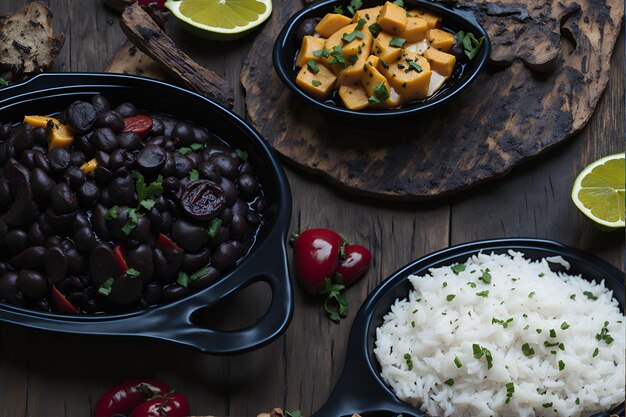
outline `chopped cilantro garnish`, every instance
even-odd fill
[[[528,298],[533,298],[536,293],[533,291],[532,291],[528,294]]]
[[[347,6],[348,11],[353,15],[355,14],[357,10],[361,8],[363,4],[362,1],[363,0],[351,0],[350,5]]]
[[[400,7],[404,7],[404,3],[403,0],[394,0],[393,3],[394,4]]]
[[[502,320],[496,319],[495,317],[493,318],[492,319],[492,324],[498,324],[502,325],[505,330],[512,321],[513,321],[513,318],[510,318],[505,321],[506,320]]]
[[[361,19],[358,20],[357,25],[355,28],[355,30],[359,31],[363,29],[363,28],[367,22],[366,20],[361,18]]]
[[[506,403],[508,404],[514,393],[514,383],[512,382],[505,384],[507,395],[506,393],[507,398],[505,402]]]
[[[386,87],[384,82],[381,82],[381,83],[375,86],[373,90],[374,94],[374,96],[369,97],[369,101],[373,103],[378,103],[383,102],[389,98],[389,93]]]
[[[457,368],[461,368],[462,367],[462,363],[461,362],[458,358],[458,357],[455,356],[454,363]]]
[[[482,274],[478,279],[482,281],[486,284],[492,283],[491,282],[492,277],[488,268],[485,270],[481,270]]]
[[[209,272],[208,266],[206,266],[202,268],[190,275],[190,281],[192,282],[198,279],[203,276]]]
[[[156,201],[153,199],[147,199],[142,201],[141,200],[140,206],[144,208],[149,211],[150,210],[156,205]]]
[[[163,186],[162,184],[163,178],[160,174],[156,180],[148,185],[145,183],[144,176],[137,172],[135,173],[136,183],[136,189],[138,197],[139,207],[142,201],[156,197],[160,196],[163,191]]]
[[[558,363],[559,370],[562,371],[565,369],[565,364],[563,360],[559,360]]]
[[[193,150],[189,147],[182,147],[178,149],[178,153],[184,156],[185,155]]]
[[[133,277],[137,277],[140,275],[140,271],[137,270],[133,268],[128,268],[125,273],[128,276]]]
[[[356,54],[352,54],[348,56],[348,60],[350,63],[351,64],[355,64],[358,60],[358,55]]]
[[[404,358],[408,368],[408,370],[412,370],[413,368],[413,364],[411,356],[409,353],[405,353],[404,356]]]
[[[127,211],[127,216],[128,218],[125,224],[122,228],[123,233],[127,235],[129,235],[134,229],[137,225],[138,219],[138,215],[136,209],[130,208]]]
[[[595,301],[596,300],[599,298],[592,293],[593,292],[588,291],[584,291],[583,294],[588,298]]]
[[[105,217],[108,221],[109,220],[117,219],[118,215],[118,211],[119,207],[118,205],[114,205],[108,210],[107,211]]]
[[[524,343],[522,346],[522,352],[525,356],[529,357],[533,356],[535,352],[534,349],[535,348],[529,347],[531,346],[527,343]]]
[[[98,289],[98,293],[104,296],[108,296],[110,294],[112,285],[114,282],[114,278],[110,277],[108,277]]]
[[[466,265],[464,264],[458,264],[451,266],[451,268],[454,274],[457,275],[461,272],[465,271],[466,269]]]
[[[215,238],[215,237],[219,231],[220,228],[222,223],[221,219],[217,218],[213,218],[215,219],[212,219],[207,230],[207,232],[210,238]]]
[[[235,149],[235,152],[239,159],[240,159],[245,162],[248,158],[248,152],[240,149]]]
[[[553,406],[553,403],[551,402],[547,403],[545,403],[541,405],[545,408],[549,408]]]
[[[185,288],[187,288],[189,284],[190,280],[190,278],[188,274],[182,271],[179,271],[178,275],[177,280],[176,282],[181,286]]]
[[[318,87],[322,84],[320,81],[316,80],[312,80],[311,82],[313,86]]]
[[[343,67],[343,68],[347,67],[347,64],[344,56],[343,51],[340,45],[336,45],[338,46],[333,47],[332,52],[329,54],[333,57],[329,60],[329,65],[339,65]]]
[[[444,380],[444,384],[445,384],[449,386],[453,386],[454,384],[454,380],[451,378],[449,379],[445,381]]]
[[[363,39],[364,35],[362,31],[358,30],[354,30],[354,31],[348,34],[349,33],[344,33],[342,39],[345,42],[351,42],[357,38],[362,39]]]
[[[320,50],[315,50],[313,51],[313,55],[317,57],[321,57],[328,58],[330,53],[330,50],[325,48]]]
[[[477,292],[476,294],[477,296],[486,297],[484,298],[488,297],[489,293],[489,290],[485,290],[483,291]]]
[[[570,326],[567,322],[563,321],[565,322],[561,323],[560,328],[563,330],[565,330],[569,328]]]
[[[198,151],[204,148],[204,145],[199,143],[194,143],[190,145],[190,148],[194,151]]]
[[[484,40],[484,36],[478,39],[471,33],[466,34],[462,31],[459,31],[455,36],[462,44],[464,48],[464,52],[470,60],[474,58],[478,53],[481,47]]]
[[[452,301],[455,297],[455,295],[453,294],[448,294],[446,298],[448,302]]]
[[[407,60],[409,67],[409,72],[411,69],[416,71],[419,73],[420,73],[424,70],[423,69],[416,61],[408,60]]]
[[[600,341],[604,340],[607,345],[612,343],[614,340],[614,338],[608,334],[608,326],[609,322],[605,321],[600,333],[596,334],[595,337],[598,341]]]
[[[307,63],[307,65],[309,69],[312,73],[316,74],[320,71],[318,66],[316,62],[313,60],[309,60]]]
[[[199,172],[195,169],[191,169],[189,173],[189,180],[192,181],[197,181],[199,178]]]
[[[10,85],[9,81],[8,81],[5,79],[1,77],[0,78],[0,86],[6,86]]]
[[[488,369],[492,368],[493,364],[493,358],[491,353],[490,350],[477,344],[473,344],[472,347],[475,360],[476,359],[481,359],[484,354],[487,363],[487,367]]]
[[[334,6],[333,11],[333,13],[338,14],[344,14],[343,8],[340,6]]]
[[[580,405],[580,398],[577,397],[575,401],[576,406],[577,405]]]
[[[368,28],[372,35],[375,37],[380,33],[382,29],[380,25],[377,23],[372,23]]]
[[[596,347],[592,355],[592,357],[596,357],[599,353],[599,348]]]
[[[400,38],[393,38],[389,41],[389,45],[393,47],[401,47],[406,43],[406,39]]]

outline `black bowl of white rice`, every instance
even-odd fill
[[[356,413],[363,417],[529,417],[533,416],[590,417],[624,416],[625,373],[624,273],[596,256],[551,241],[534,239],[498,239],[465,244],[449,248],[421,258],[398,271],[379,285],[363,304],[353,323],[344,370],[329,399],[313,417],[349,417]]]

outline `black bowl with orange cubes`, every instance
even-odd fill
[[[338,115],[374,120],[412,115],[440,105],[455,96],[474,80],[490,55],[490,43],[486,33],[469,12],[422,0],[398,0],[392,1],[370,0],[326,0],[315,4],[294,15],[286,24],[277,38],[273,53],[274,66],[281,80],[298,96],[322,110]]]

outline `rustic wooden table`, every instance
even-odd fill
[[[594,115],[582,133],[542,157],[523,165],[507,176],[461,194],[424,204],[393,204],[364,200],[342,193],[320,180],[286,168],[293,193],[293,231],[315,226],[329,226],[343,231],[354,240],[361,241],[373,249],[374,263],[366,278],[349,291],[350,315],[337,326],[321,315],[320,306],[295,287],[295,315],[287,332],[270,346],[249,354],[225,358],[213,357],[167,345],[139,340],[103,339],[53,335],[0,325],[0,416],[87,416],[100,393],[126,376],[151,375],[160,377],[190,396],[193,414],[250,416],[279,405],[309,415],[325,401],[342,369],[350,326],[359,305],[379,282],[406,263],[430,252],[455,244],[486,238],[527,236],[553,239],[597,255],[624,269],[624,233],[604,234],[594,229],[571,202],[569,195],[574,178],[583,167],[600,157],[624,150],[624,43],[623,32],[612,59],[611,79]],[[55,28],[66,33],[66,43],[57,61],[58,71],[100,71],[124,38],[117,24],[117,16],[96,0],[47,0],[55,15]],[[222,75],[236,88],[236,113],[245,114],[239,76],[240,68],[253,39],[221,44],[202,41],[178,30],[173,35],[183,49],[199,62]],[[253,322],[269,303],[269,291],[263,287],[250,287],[217,312],[231,326]],[[0,15],[15,10],[28,0],[3,0],[0,4]],[[298,0],[274,0],[274,7],[281,7],[281,2]]]

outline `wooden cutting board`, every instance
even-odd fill
[[[498,3],[483,1],[456,3],[456,7],[471,10],[489,34],[493,48],[489,67],[455,100],[433,113],[399,124],[388,124],[376,129],[354,126],[317,111],[298,100],[281,82],[272,67],[271,52],[276,36],[289,17],[302,7],[301,1],[289,0],[275,6],[272,17],[254,43],[243,68],[241,79],[246,92],[246,103],[249,120],[285,159],[308,171],[321,175],[345,190],[378,198],[401,200],[421,200],[456,192],[505,174],[526,159],[536,156],[569,138],[585,126],[608,82],[610,58],[624,18],[624,0],[505,0]]]

